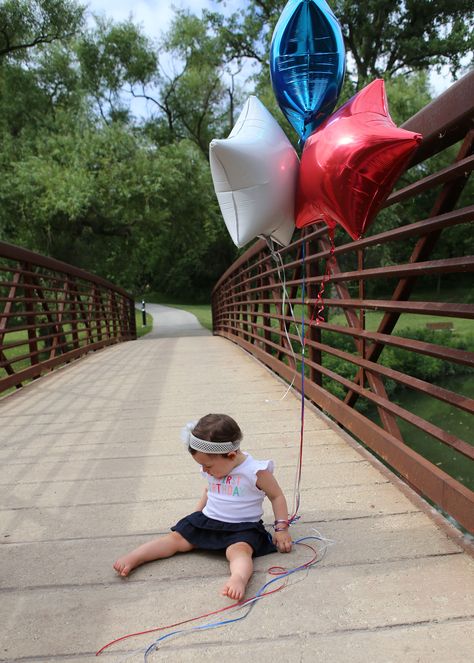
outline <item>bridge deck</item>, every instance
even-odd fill
[[[291,503],[299,438],[300,402],[291,392],[281,401],[285,389],[281,382],[236,346],[224,339],[202,335],[191,337],[152,337],[111,347],[41,380],[0,403],[1,504],[0,557],[0,661],[91,662],[96,650],[116,637],[156,626],[171,624],[221,608],[229,602],[218,595],[227,573],[227,562],[218,556],[194,552],[139,568],[127,579],[118,578],[110,568],[115,557],[162,531],[193,508],[203,487],[197,468],[178,441],[181,425],[210,411],[224,411],[238,419],[245,432],[244,448],[259,457],[274,457],[278,477]],[[289,587],[257,603],[247,619],[217,630],[197,632],[168,641],[148,660],[184,663],[217,660],[297,661],[334,663],[465,662],[471,660],[474,637],[473,557],[432,518],[422,502],[317,412],[307,407],[302,489],[301,519],[292,531],[294,538],[313,535],[313,528],[334,541],[325,558],[305,575],[294,575]],[[257,559],[249,596],[268,580],[267,568],[278,563],[292,567],[308,560],[309,551],[299,546],[290,556],[274,555]],[[103,660],[123,660],[123,655],[151,643],[160,634],[125,640],[102,654]],[[273,519],[267,504],[265,519]],[[138,652],[130,661],[144,660]]]

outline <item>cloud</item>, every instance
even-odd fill
[[[234,10],[241,4],[241,0],[232,0],[226,3],[225,8],[222,4],[218,5],[214,0],[175,0],[171,2],[167,0],[122,0],[89,0],[87,4],[89,15],[94,14],[107,17],[118,22],[126,20],[131,17],[134,22],[142,25],[147,35],[153,37],[158,37],[167,29],[174,14],[174,8],[181,9],[187,9],[199,16],[203,9],[213,9],[227,14]]]
[[[218,4],[213,0],[85,0],[89,17],[89,24],[93,25],[93,15],[111,19],[115,22],[127,21],[130,17],[135,24],[142,26],[145,34],[153,40],[158,39],[169,27],[174,14],[174,9],[187,9],[195,15],[200,16],[203,9],[215,10],[227,15],[239,8],[247,0],[226,0],[225,4]],[[146,117],[155,109],[152,105],[147,105],[146,101],[129,99],[132,110],[136,115]],[[166,54],[160,54],[160,64],[164,71],[171,75],[175,62]]]
[[[90,15],[94,14],[103,17],[109,18],[116,22],[124,21],[130,18],[136,23],[143,27],[147,35],[153,37],[157,37],[168,27],[173,14],[172,4],[164,0],[139,0],[135,2],[128,0],[89,0],[88,5],[88,11]]]

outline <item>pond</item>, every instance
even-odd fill
[[[395,402],[404,408],[465,441],[472,445],[474,441],[474,416],[459,409],[418,392],[410,390],[404,390],[396,395]],[[397,420],[406,444],[469,488],[474,491],[474,462],[435,439],[423,431],[402,420]],[[471,397],[474,393],[474,375],[469,375],[452,377],[444,380],[442,386],[447,389]],[[371,418],[376,419],[376,414]]]

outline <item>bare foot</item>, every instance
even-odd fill
[[[224,586],[221,592],[222,596],[227,596],[232,599],[239,601],[244,597],[246,586],[247,584],[241,576],[236,575],[234,576],[230,576],[228,580]]]
[[[117,572],[120,576],[125,577],[135,568],[141,563],[133,554],[128,554],[116,560],[113,567]]]

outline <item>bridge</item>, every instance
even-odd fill
[[[137,340],[132,300],[127,293],[79,269],[0,243],[1,292],[0,333],[0,388],[6,393],[0,402],[1,581],[0,662],[92,661],[103,646],[126,635],[176,624],[220,610],[230,603],[218,595],[227,572],[226,561],[199,551],[142,566],[126,579],[117,577],[110,566],[118,555],[160,533],[193,508],[202,489],[201,479],[179,440],[181,425],[211,411],[228,412],[243,426],[244,448],[258,457],[275,459],[277,475],[291,503],[299,452],[302,389],[306,396],[300,517],[292,529],[293,540],[312,535],[319,560],[309,571],[292,575],[286,587],[258,601],[246,618],[218,629],[195,631],[165,641],[148,659],[175,662],[242,659],[315,661],[459,663],[471,660],[474,631],[472,538],[473,492],[458,479],[412,449],[399,421],[407,420],[470,462],[472,443],[390,401],[386,380],[394,380],[463,412],[473,412],[473,402],[463,394],[383,365],[380,359],[386,346],[466,366],[474,365],[474,353],[445,341],[452,328],[440,328],[438,341],[392,334],[399,315],[416,311],[432,324],[453,323],[474,318],[474,307],[471,303],[420,299],[416,288],[419,276],[472,273],[474,258],[463,254],[439,260],[431,254],[438,240],[474,218],[473,210],[462,197],[472,164],[472,74],[406,124],[425,138],[410,170],[419,176],[393,193],[387,204],[391,206],[433,190],[432,214],[391,231],[337,246],[323,305],[337,315],[309,329],[303,356],[288,303],[311,317],[330,249],[324,227],[301,234],[280,256],[279,266],[258,241],[222,277],[213,294],[214,334],[206,333],[190,315],[157,308],[153,332]],[[247,596],[252,596],[269,580],[268,567],[278,565],[294,568],[307,563],[313,551],[297,545],[290,555],[258,558]],[[105,660],[143,660],[143,650],[166,630],[118,640],[99,655]],[[385,269],[375,268],[369,251],[396,241],[415,246]],[[455,145],[454,161],[428,177],[418,163]],[[378,299],[370,295],[372,279],[394,278],[394,292]],[[338,373],[325,359],[334,355],[355,366],[351,375]],[[242,611],[224,613],[182,626],[238,618]],[[380,415],[375,424],[356,403],[369,400]],[[384,313],[375,330],[366,324],[366,315],[376,309]],[[352,338],[353,348],[341,349],[329,339]],[[343,398],[332,392],[327,379],[344,387]],[[282,296],[281,264],[287,275],[287,293]],[[309,299],[299,300],[303,282]],[[273,520],[267,504],[265,522]],[[308,371],[298,372],[304,359]]]
[[[163,531],[194,507],[202,488],[201,479],[179,439],[181,425],[209,411],[227,411],[243,425],[246,449],[258,457],[274,457],[279,478],[291,503],[298,452],[301,400],[282,381],[235,344],[197,329],[194,337],[188,322],[178,312],[175,329],[167,322],[168,336],[161,335],[159,315],[155,317],[156,333],[131,343],[117,344],[43,378],[3,401],[0,409],[2,518],[1,541],[1,662],[92,661],[96,650],[119,636],[177,622],[222,608],[227,602],[218,593],[228,571],[223,558],[197,552],[146,565],[126,579],[118,578],[110,568],[116,556]],[[456,533],[419,497],[327,417],[308,405],[306,416],[300,519],[291,531],[294,539],[319,533],[333,542],[324,558],[301,579],[257,605],[247,619],[221,630],[196,632],[164,645],[154,657],[168,661],[240,660],[243,651],[259,660],[340,661],[378,661],[469,661],[474,624],[472,609],[473,562],[460,533]],[[269,579],[266,569],[273,564],[294,567],[306,562],[312,551],[296,548],[288,557],[277,554],[259,559],[248,592],[250,596]],[[113,661],[152,642],[159,633],[119,642],[100,656]],[[267,505],[265,521],[273,519]]]

